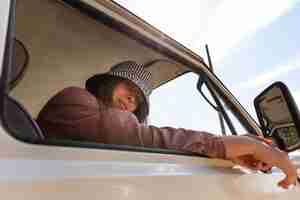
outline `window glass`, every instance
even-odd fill
[[[153,92],[150,98],[151,102],[150,117],[149,123],[158,126],[170,126],[210,132],[217,135],[221,135],[222,133],[218,113],[201,95],[196,88],[198,79],[198,75],[191,72],[180,77],[160,87]],[[244,133],[245,131],[243,127],[235,117],[231,113],[230,117],[236,127],[237,131]],[[203,92],[210,102],[215,106],[215,102],[207,89],[203,84]],[[227,133],[230,134],[230,132],[227,127]],[[227,110],[227,114],[231,112]]]

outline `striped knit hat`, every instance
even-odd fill
[[[145,102],[147,106],[146,111],[147,115],[149,112],[149,97],[152,91],[151,83],[151,79],[152,77],[151,73],[144,68],[143,65],[137,64],[136,62],[132,61],[125,61],[115,65],[106,73],[101,74],[97,74],[91,77],[87,80],[85,85],[86,89],[92,93],[94,95],[97,90],[98,86],[101,82],[102,81],[104,76],[114,76],[119,77],[130,80],[132,82],[140,89],[143,95]]]
[[[125,78],[131,81],[141,89],[146,98],[148,98],[152,91],[150,81],[152,77],[150,72],[145,70],[143,66],[136,63],[137,62],[130,61],[126,61],[121,63],[120,63],[112,67],[108,74],[120,77]]]

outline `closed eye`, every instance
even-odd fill
[[[127,98],[129,102],[135,104],[136,102],[134,97],[132,96],[128,96]]]

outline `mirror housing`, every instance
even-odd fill
[[[264,136],[272,139],[281,150],[288,152],[290,152],[300,148],[300,116],[299,111],[295,102],[289,90],[285,84],[281,82],[275,82],[267,88],[260,94],[254,99],[254,104],[259,122],[261,126]]]

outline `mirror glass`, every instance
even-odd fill
[[[266,137],[272,137],[280,149],[287,151],[292,151],[300,147],[299,121],[299,114],[298,109],[293,99],[286,86],[282,82],[278,82],[273,84],[264,91],[256,98],[254,102],[258,117],[264,133]]]

